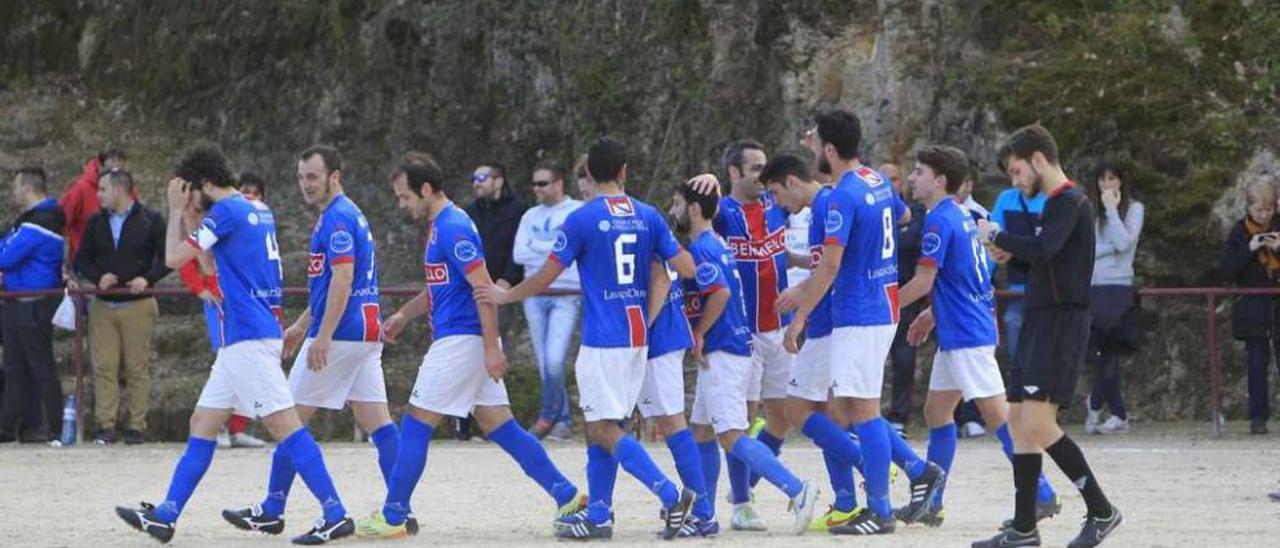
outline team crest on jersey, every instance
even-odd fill
[[[941,248],[941,239],[939,234],[935,231],[930,231],[924,235],[921,241],[921,250],[924,255],[933,255]]]
[[[837,231],[842,227],[843,221],[843,216],[837,209],[832,209],[828,211],[824,224],[824,231],[829,234]]]
[[[631,216],[635,216],[635,208],[633,203],[628,196],[611,196],[605,198],[606,205],[611,216],[618,217]]]
[[[864,194],[864,200],[867,205],[875,205],[876,201],[875,197],[872,193]]]
[[[883,184],[884,180],[876,171],[864,166],[858,169],[857,173],[861,178],[865,180],[867,184],[873,188]]]
[[[247,219],[250,225],[255,225],[259,224],[260,220],[258,214],[255,212],[251,212],[247,215]]]
[[[713,284],[717,279],[719,271],[712,263],[703,263],[698,265],[696,272],[696,279],[699,284],[704,286]]]
[[[446,263],[424,263],[424,273],[426,284],[429,286],[449,283],[449,273]]]
[[[336,254],[343,254],[351,252],[354,246],[353,238],[351,234],[343,229],[332,233],[329,239],[329,245],[330,251]]]
[[[553,244],[553,251],[560,252],[567,248],[567,236],[565,232],[561,229],[556,231],[556,235],[555,240]]]
[[[472,242],[468,240],[459,240],[454,247],[454,254],[457,259],[462,262],[465,263],[475,260],[479,255],[479,251],[476,245]]]
[[[324,269],[325,257],[325,253],[310,253],[307,269],[307,276],[310,278],[321,276]]]

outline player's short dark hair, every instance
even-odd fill
[[[266,197],[266,182],[260,175],[255,172],[249,171],[245,171],[240,174],[238,185],[241,188],[248,186],[255,188],[260,195],[264,198]]]
[[[397,166],[391,174],[391,180],[393,181],[401,176],[405,177],[408,188],[420,197],[430,194],[438,194],[444,190],[444,178],[442,170],[434,161],[427,158],[419,158],[412,162],[404,162]]]
[[[553,159],[544,159],[536,164],[534,171],[543,170],[547,170],[552,174],[553,180],[559,180],[563,181],[565,178],[566,170],[563,164]]]
[[[127,161],[127,156],[124,150],[113,146],[109,146],[98,154],[98,159],[99,165],[105,164],[108,159],[117,159],[123,161]]]
[[[598,183],[616,181],[627,163],[627,146],[620,141],[608,136],[599,138],[589,149],[587,167],[592,179]]]
[[[719,199],[714,193],[701,193],[694,189],[692,185],[686,181],[676,183],[676,190],[685,201],[687,205],[698,204],[701,210],[701,215],[704,220],[709,220],[713,219],[717,211]]]
[[[957,192],[970,172],[969,162],[965,154],[957,148],[943,145],[928,145],[918,151],[916,155],[917,162],[929,166],[935,173],[946,177],[946,192],[951,193]]]
[[[857,157],[861,139],[861,130],[860,121],[856,114],[844,108],[832,108],[819,112],[815,117],[818,137],[824,143],[833,145],[838,155],[842,159],[850,160]]]
[[[1023,160],[1029,160],[1035,152],[1040,152],[1050,164],[1059,165],[1059,155],[1057,143],[1051,133],[1044,127],[1037,122],[1020,128],[1014,132],[998,150],[998,160],[1001,166],[1005,167],[1007,160],[1011,157]]]
[[[336,171],[342,171],[342,158],[337,148],[329,145],[321,144],[315,144],[302,151],[299,155],[299,159],[305,161],[314,156],[319,155],[324,163],[327,174]]]
[[[105,180],[110,184],[117,186],[128,192],[132,192],[134,188],[134,181],[130,172],[124,169],[117,168],[101,171],[100,180]]]
[[[758,150],[764,153],[764,147],[759,141],[749,138],[744,138],[733,142],[727,145],[722,154],[722,164],[727,173],[729,168],[732,167],[738,168],[741,172],[744,154],[746,150]]]
[[[809,160],[794,152],[787,151],[779,154],[768,161],[760,173],[759,180],[760,184],[780,184],[785,185],[787,176],[793,176],[803,181],[811,181]]]
[[[175,174],[198,188],[206,181],[220,188],[233,188],[236,184],[236,179],[227,159],[219,147],[214,143],[203,142],[195,145],[185,151],[175,169]]]
[[[29,187],[35,192],[39,194],[47,194],[47,175],[43,167],[31,165],[33,166],[22,166],[15,171],[15,176],[18,183]]]

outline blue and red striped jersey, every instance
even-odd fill
[[[713,220],[713,228],[725,241],[736,262],[742,285],[742,293],[747,313],[747,323],[753,333],[770,332],[784,327],[791,322],[791,314],[780,314],[776,307],[777,296],[788,287],[786,274],[788,262],[786,239],[788,215],[784,209],[774,204],[771,194],[765,192],[757,202],[745,204],[730,196],[721,198],[716,216]]]

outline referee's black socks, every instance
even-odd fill
[[[1079,490],[1086,504],[1089,516],[1100,519],[1108,519],[1112,514],[1112,508],[1090,468],[1081,450],[1076,443],[1064,434],[1059,440],[1044,450]]]
[[[1013,528],[1020,533],[1030,533],[1036,529],[1036,509],[1038,482],[1042,468],[1042,455],[1038,453],[1015,453],[1012,458],[1015,492],[1015,512],[1013,522]]]

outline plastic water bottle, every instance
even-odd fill
[[[63,447],[73,445],[76,441],[76,434],[77,430],[76,417],[76,400],[74,394],[67,398],[66,403],[64,408],[62,430],[59,440]]]

